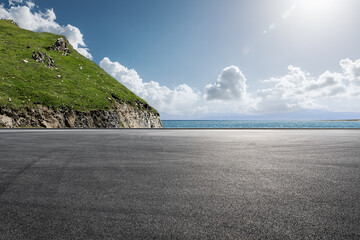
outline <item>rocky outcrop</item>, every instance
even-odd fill
[[[36,61],[42,63],[43,63],[50,68],[51,68],[55,67],[55,63],[54,61],[47,53],[39,51],[33,51],[32,58]],[[58,38],[57,41],[51,46],[47,48],[56,51],[61,51],[63,56],[68,56],[70,55],[70,51],[64,38]],[[23,60],[26,61],[28,60]]]
[[[149,110],[147,105],[139,102],[137,106],[133,106],[127,103],[116,103],[116,108],[107,110],[93,110],[89,112],[85,112],[69,109],[55,109],[40,105],[35,108],[31,109],[13,110],[4,108],[0,108],[0,127],[7,128],[162,128],[162,125],[159,114]]]
[[[93,62],[80,54],[69,42],[65,36],[55,35],[50,33],[44,34],[37,33],[22,29],[13,25],[13,22],[6,20],[0,20],[0,60],[1,64],[0,75],[0,128],[123,128],[149,128],[162,127],[159,114],[141,98],[127,88]]]
[[[70,54],[70,51],[64,38],[58,38],[54,45],[49,48],[56,51],[60,51],[63,52],[62,55],[67,56]]]
[[[32,57],[35,61],[46,64],[46,66],[50,67],[51,68],[55,67],[54,66],[54,60],[48,55],[44,52],[38,51],[33,51]]]

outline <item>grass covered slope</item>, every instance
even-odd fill
[[[65,108],[87,112],[91,110],[102,109],[111,109],[115,107],[115,101],[122,103],[126,102],[134,106],[140,103],[153,113],[158,114],[156,110],[150,107],[144,100],[140,98],[104,71],[96,64],[80,54],[69,44],[64,36],[56,35],[48,33],[38,33],[26,30],[20,28],[10,20],[0,20],[0,108],[22,109],[23,108],[35,108],[39,104],[56,109],[59,108]],[[65,57],[63,51],[52,50],[51,46],[56,42],[58,38],[64,38],[70,51],[69,55]],[[48,64],[36,61],[32,57],[34,52],[46,53],[54,62],[53,67],[49,67]]]

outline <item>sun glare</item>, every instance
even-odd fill
[[[294,6],[295,10],[294,13],[299,23],[305,27],[315,28],[327,29],[337,22],[341,21],[343,14],[345,14],[347,6],[348,6],[347,1],[339,0],[298,0]]]
[[[297,4],[296,3],[297,8],[298,8],[302,9],[305,16],[310,16],[322,18],[325,14],[326,15],[335,11],[338,11],[340,6],[342,5],[343,1],[339,0],[299,0]]]
[[[309,8],[315,8],[313,9],[319,8],[323,8],[334,7],[335,4],[338,4],[342,1],[336,0],[299,0],[298,3],[299,5],[303,5]]]

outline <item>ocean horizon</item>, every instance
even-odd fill
[[[329,129],[334,128],[334,129],[345,128],[360,128],[360,121],[354,120],[333,120],[329,121],[317,120],[162,120],[163,126],[165,128],[200,128],[198,129],[205,128],[243,129],[258,129],[256,128],[265,129],[271,128],[282,129],[290,128],[293,129],[307,129],[305,128],[318,129],[325,128]]]

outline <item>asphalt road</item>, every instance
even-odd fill
[[[360,239],[360,130],[60,130],[56,131],[24,130],[0,130],[0,239]]]

